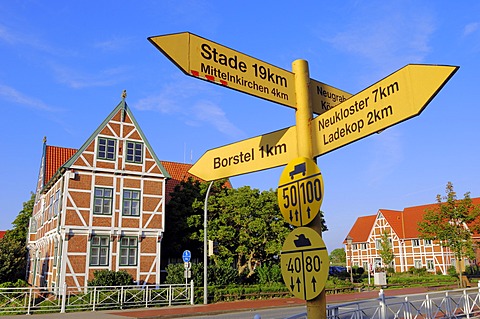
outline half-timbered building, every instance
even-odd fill
[[[422,220],[426,210],[432,210],[439,204],[429,204],[420,206],[408,207],[401,211],[381,209],[374,215],[363,216],[358,218],[349,232],[347,238],[344,242],[347,262],[347,268],[354,267],[362,267],[367,271],[374,271],[379,268],[393,267],[396,272],[403,272],[413,268],[425,268],[430,272],[446,274],[449,267],[456,264],[454,254],[446,247],[442,246],[441,242],[421,239],[419,235],[418,224]],[[392,265],[384,265],[380,254],[383,233],[387,232],[394,258]],[[480,198],[472,198],[473,204],[480,205]],[[463,260],[461,264],[468,264],[468,260]]]
[[[27,275],[30,285],[44,287],[50,290],[65,284],[69,286],[86,286],[96,270],[128,271],[138,284],[160,283],[160,255],[162,235],[165,227],[164,219],[166,180],[170,176],[157,157],[127,105],[124,97],[79,149],[51,146],[44,142],[33,213],[30,223],[27,244],[29,254]]]

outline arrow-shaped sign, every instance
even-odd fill
[[[188,32],[149,37],[148,40],[186,74],[204,80],[290,107],[296,108],[296,102],[294,80],[294,73],[272,65],[196,35]],[[315,80],[311,80],[310,93],[312,100],[313,113],[320,114],[349,98],[351,94]]]
[[[239,175],[270,168],[284,165],[293,159],[297,157],[296,126],[292,127],[227,145],[207,151],[189,170],[190,173],[204,180],[209,181]]]
[[[350,98],[333,109],[315,118],[312,122],[313,150],[314,156],[319,156],[392,126],[420,114],[423,110],[459,68],[455,66],[423,65],[412,64],[406,66]]]
[[[406,66],[338,105],[333,109],[318,116],[312,120],[313,156],[317,157],[413,117],[419,115],[422,111],[459,68],[455,66],[421,65],[411,65]],[[291,127],[231,144],[207,151],[193,166],[188,172],[207,181],[239,175],[285,165],[297,156],[296,126]]]

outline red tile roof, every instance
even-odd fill
[[[67,148],[54,146],[50,146],[46,146],[45,154],[44,183],[45,185],[49,181],[60,167],[64,164],[76,153],[77,149]]]
[[[166,204],[170,201],[171,197],[170,195],[174,190],[177,185],[182,181],[186,181],[190,177],[201,182],[205,181],[187,172],[194,165],[167,161],[160,161],[163,166],[171,176],[171,179],[167,180],[165,189],[166,197]]]
[[[193,180],[197,180],[204,183],[204,180],[194,175],[189,173],[188,171],[194,164],[188,164],[175,162],[165,161],[160,161],[163,166],[171,176],[171,179],[167,180],[165,192],[166,192],[166,204],[170,201],[171,197],[170,195],[174,190],[177,185],[182,181],[186,181],[189,178],[193,178]],[[232,187],[228,179],[225,185],[228,189]]]
[[[350,231],[348,235],[352,238],[354,242],[365,242],[367,241],[375,221],[376,215],[370,215],[368,216],[363,216],[358,218]]]
[[[403,211],[380,209],[378,213],[382,214],[399,238],[404,239],[417,238],[419,237],[418,224],[422,220],[426,210],[430,210],[438,207],[438,203],[430,204],[409,207],[405,207]],[[353,242],[366,242],[371,231],[376,218],[378,214],[374,215],[364,216],[358,218],[352,227],[348,235],[353,238]],[[480,205],[480,198],[472,198],[473,205]]]
[[[7,231],[0,231],[0,238],[1,240],[4,236],[6,232]]]

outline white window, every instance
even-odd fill
[[[429,240],[425,239],[424,241],[424,245],[427,246],[431,246],[432,244],[432,240]]]
[[[134,216],[139,216],[140,214],[140,191],[136,190],[124,190],[123,195],[123,215]]]
[[[378,250],[382,249],[382,240],[380,239],[376,239],[375,241],[376,249]]]
[[[139,240],[135,237],[122,237],[120,243],[120,265],[125,266],[133,266],[137,265],[137,258],[138,246],[137,241]]]
[[[413,239],[412,242],[412,246],[415,247],[419,247],[420,245],[420,240],[418,239]]]
[[[112,212],[113,192],[113,188],[109,188],[95,187],[94,192],[94,214],[97,214],[110,215]]]
[[[91,240],[90,259],[90,266],[108,266],[108,261],[110,244],[108,236],[93,236]]]
[[[422,268],[423,267],[422,265],[422,261],[420,259],[416,259],[415,261],[414,259],[414,267],[418,269],[418,268]]]
[[[430,271],[434,271],[434,261],[432,260],[427,260],[426,262],[427,270]]]
[[[136,163],[140,163],[140,165],[143,161],[143,143],[139,142],[134,142],[128,141],[126,144],[126,160],[127,162]]]
[[[60,210],[60,190],[57,190],[55,194],[53,206],[54,211],[53,214],[55,216],[57,216]]]
[[[98,151],[97,155],[99,159],[111,160],[115,160],[116,146],[116,140],[112,139],[102,138],[98,137]]]

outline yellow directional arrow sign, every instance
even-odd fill
[[[307,227],[300,227],[293,230],[286,238],[282,248],[281,257],[281,265],[282,275],[285,283],[292,293],[298,298],[306,300],[311,300],[318,296],[324,287],[328,276],[329,264],[329,258],[327,250],[323,240],[319,234],[312,229]]]
[[[294,108],[296,103],[293,73],[231,49],[188,32],[151,37],[147,39],[164,54],[186,74],[268,100]],[[318,81],[312,80],[311,93],[313,101],[312,108],[314,113],[320,114],[351,96],[350,94]]]
[[[428,104],[459,68],[451,66],[423,65],[408,65],[338,105],[333,109],[320,115],[312,120],[313,151],[315,157],[322,155],[420,114]],[[189,172],[205,180],[212,180],[244,174],[284,165],[297,157],[296,127],[292,126],[281,130],[252,138],[207,151],[194,165]]]
[[[315,157],[324,154],[413,117],[419,115],[428,104],[459,68],[452,66],[426,65],[408,65],[338,105],[333,109],[316,117],[312,122],[313,150]]]
[[[238,142],[207,151],[190,169],[188,172],[207,181],[209,181],[239,175],[284,165],[297,156],[296,131],[296,127],[294,126],[277,131]]]

